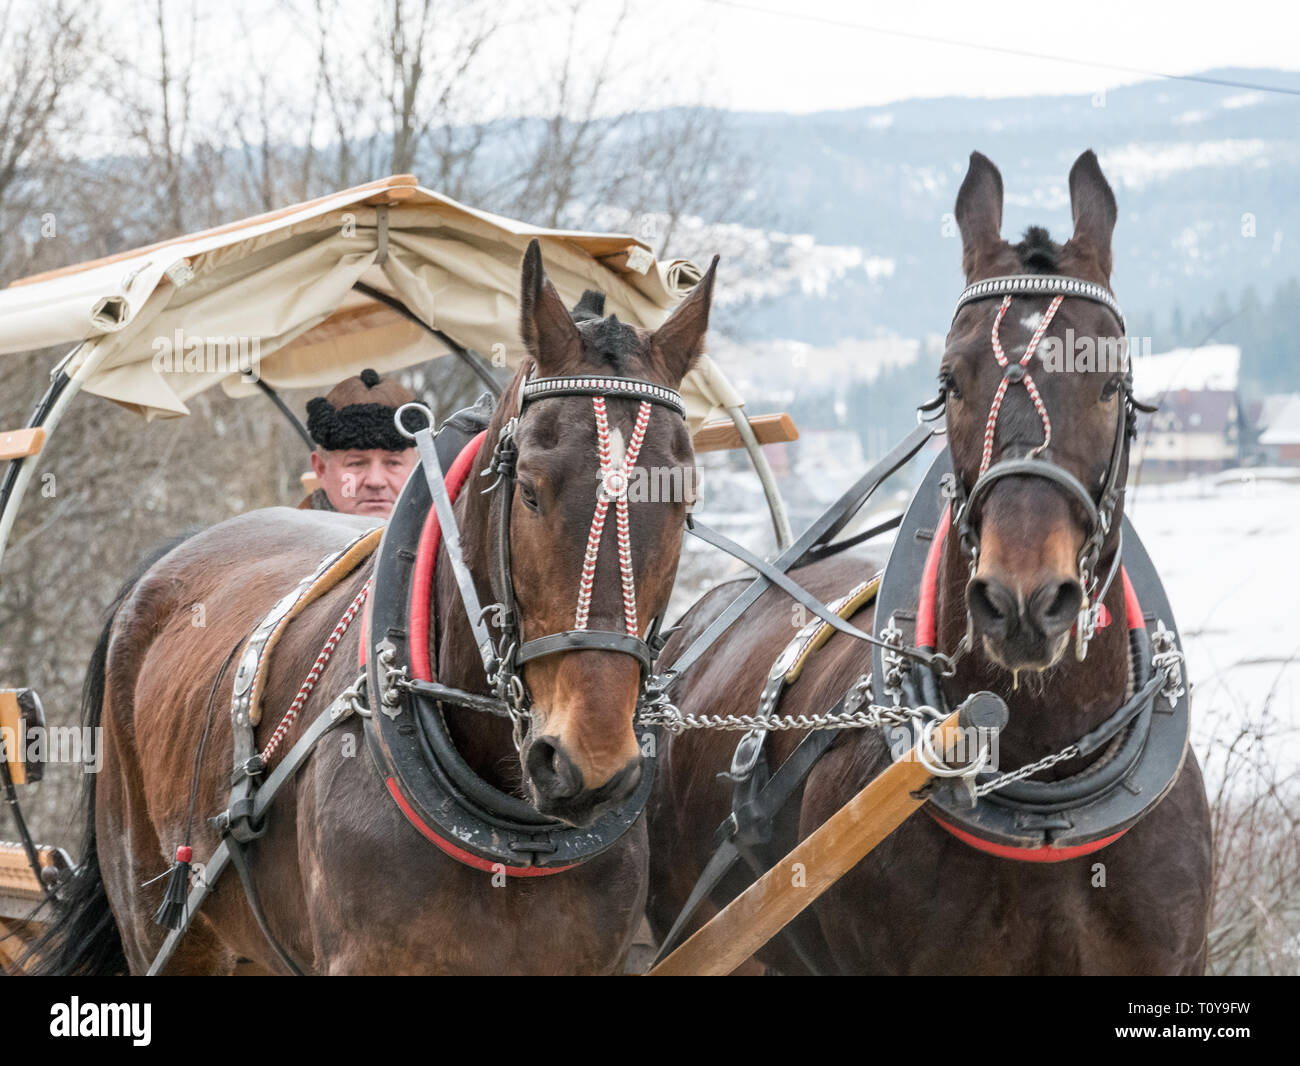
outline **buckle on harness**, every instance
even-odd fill
[[[239,798],[233,798],[228,809],[220,814],[210,819],[210,823],[223,837],[230,836],[240,843],[246,843],[265,835],[267,828],[266,819],[259,823],[253,822],[254,800],[251,790]]]
[[[231,780],[232,786],[237,785],[241,782],[261,775],[264,769],[260,755],[255,754],[236,767],[232,773]]]
[[[716,776],[736,783],[740,783],[749,779],[762,755],[767,734],[767,730],[751,729],[742,736],[733,754],[729,770]]]

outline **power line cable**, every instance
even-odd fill
[[[1027,58],[1057,62],[1169,80],[1180,80],[1224,87],[1281,94],[1300,97],[1300,89],[1193,74],[1174,74],[1143,68],[982,43],[962,40],[838,19],[813,13],[779,10],[733,0],[702,0],[715,6],[847,29],[853,29],[903,39]]]

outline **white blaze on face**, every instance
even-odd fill
[[[1041,312],[1034,312],[1020,320],[1021,325],[1031,334],[1036,330],[1042,321],[1043,315]]]
[[[611,467],[615,470],[621,470],[626,454],[626,444],[621,431],[617,426],[610,429],[610,449]]]

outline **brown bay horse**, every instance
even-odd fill
[[[1175,784],[1160,802],[1120,838],[1088,856],[1053,862],[1021,862],[975,849],[921,812],[909,819],[811,907],[831,957],[830,972],[881,974],[1198,974],[1205,968],[1211,885],[1210,821],[1200,768],[1189,750]],[[1084,661],[1075,660],[1070,631],[1083,599],[1079,561],[1087,530],[1082,509],[1058,484],[1040,475],[999,479],[983,500],[977,571],[972,575],[958,535],[947,535],[939,562],[936,589],[937,650],[953,655],[971,626],[972,645],[943,686],[951,706],[980,689],[1005,698],[1011,718],[1000,739],[1000,770],[1027,765],[1076,741],[1125,702],[1130,673],[1124,596],[1116,580],[1104,599],[1111,623],[1099,629]],[[1066,275],[1109,288],[1115,200],[1092,152],[1075,162],[1069,182],[1075,229],[1063,246],[1035,227],[1018,246],[1001,238],[1002,180],[992,162],[975,152],[956,204],[966,282],[1031,273]],[[652,861],[648,915],[660,938],[668,930],[713,850],[715,830],[731,810],[732,784],[717,776],[728,767],[739,734],[701,730],[675,736],[661,748],[659,775],[648,812]],[[673,698],[684,714],[753,715],[769,668],[794,635],[789,599],[771,588],[683,676]],[[1003,375],[989,348],[997,301],[966,303],[950,327],[940,374],[953,467],[968,489],[979,475],[991,404]],[[1103,484],[1123,410],[1112,374],[1040,372],[1036,382],[1053,430],[1045,456],[1087,486]],[[798,807],[798,837],[804,838],[890,763],[886,742],[874,729],[843,731],[810,773]],[[871,665],[866,645],[837,633],[808,663],[775,710],[786,715],[825,713]],[[1003,399],[992,459],[1019,457],[1044,444],[1043,418],[1026,389],[1014,388]],[[848,552],[791,572],[797,581],[826,602],[882,568],[884,557]],[[1098,303],[1066,299],[1050,324],[1050,337],[1113,338],[1117,321]],[[712,591],[687,614],[660,661],[665,668],[741,590],[735,583]],[[1000,327],[1008,351],[1022,351],[1043,319],[1050,297],[1023,296]],[[741,970],[807,971],[778,936]],[[802,733],[773,732],[768,746],[773,770],[793,751]],[[1062,761],[1039,777],[1050,781],[1083,769],[1087,758]],[[1101,573],[1116,555],[1119,510],[1101,551]],[[687,933],[716,912],[724,899],[706,902]],[[850,619],[861,630],[874,628],[870,605]],[[1125,441],[1119,485],[1128,475]]]
[[[224,663],[269,609],[326,555],[373,523],[341,515],[276,508],[236,517],[180,542],[128,584],[116,605],[88,674],[83,709],[89,724],[103,726],[104,765],[90,791],[87,846],[77,878],[63,892],[67,904],[38,951],[46,972],[143,973],[166,933],[150,921],[162,898],[161,874],[187,829],[192,766],[201,747],[192,842],[199,863],[220,843],[207,818],[225,808],[231,787],[231,673],[220,676]],[[270,810],[268,832],[249,846],[251,867],[270,928],[303,969],[326,974],[619,973],[643,913],[649,868],[644,820],[604,851],[574,868],[543,877],[501,878],[455,861],[420,836],[392,801],[354,717],[322,740]],[[583,824],[630,793],[640,778],[642,755],[632,725],[641,679],[632,656],[588,648],[537,658],[521,668],[532,703],[528,736],[518,752],[507,720],[447,705],[444,715],[463,757],[483,780],[573,824]],[[527,408],[517,426],[518,464],[509,530],[514,592],[525,640],[570,628],[600,477],[592,398],[566,395]],[[595,374],[635,378],[675,390],[704,345],[714,272],[653,333],[598,315],[572,316],[546,277],[536,241],[524,258],[521,331],[529,357],[491,419],[488,441],[517,413],[521,378]],[[228,974],[244,959],[269,972],[284,972],[257,926],[237,879],[229,872],[207,899],[167,969],[170,974]],[[334,625],[370,575],[369,561],[299,615],[273,652],[257,742],[265,743]],[[632,500],[629,505],[635,600],[642,633],[666,608],[679,554],[685,500]],[[439,683],[481,693],[489,691],[443,541],[430,606],[430,654]],[[492,498],[479,490],[493,448],[483,447],[455,504],[464,556],[484,604],[491,603],[489,565]],[[637,462],[692,483],[693,451],[684,419],[655,406]],[[287,744],[357,677],[359,625],[353,625],[329,661]],[[625,616],[618,561],[610,549],[600,554],[589,605],[592,628],[618,629]],[[632,399],[608,399],[610,432],[628,440],[639,407]]]

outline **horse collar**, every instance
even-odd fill
[[[956,779],[939,783],[932,791],[927,811],[959,838],[993,854],[1029,861],[1058,861],[1086,854],[1114,841],[1155,806],[1177,780],[1188,743],[1189,703],[1186,691],[1175,691],[1171,706],[1163,697],[1160,673],[1152,669],[1162,649],[1179,647],[1177,630],[1165,591],[1138,535],[1126,516],[1123,522],[1124,563],[1120,579],[1124,583],[1136,693],[1107,722],[1076,742],[1076,746],[1104,756],[1082,773],[1057,781],[1020,780],[975,798]],[[883,576],[877,600],[877,636],[934,650],[937,562],[947,522],[943,485],[952,465],[946,451],[936,458],[903,517]],[[897,700],[910,705],[946,706],[941,680],[930,670],[872,646],[872,698],[881,703]],[[985,771],[976,782],[986,784],[996,775]],[[1153,698],[1139,701],[1142,691]]]
[[[407,820],[444,853],[474,868],[511,877],[541,877],[572,868],[612,846],[632,826],[645,807],[654,778],[654,759],[647,759],[637,790],[622,804],[585,828],[573,827],[541,814],[525,800],[497,789],[478,777],[456,749],[444,720],[443,705],[449,702],[504,716],[515,709],[503,698],[466,692],[437,684],[429,653],[429,631],[435,558],[444,535],[427,478],[415,471],[402,490],[380,544],[373,587],[366,612],[365,666],[376,713],[365,722],[367,740],[389,793]],[[452,435],[443,430],[435,441],[439,461],[447,468],[445,486],[452,497],[463,491],[487,433]],[[507,648],[498,668],[507,678],[516,662]],[[649,728],[638,728],[644,750]],[[499,441],[493,455],[503,453]]]

